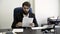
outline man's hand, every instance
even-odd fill
[[[22,26],[22,23],[20,22],[19,21],[16,25],[16,27]]]
[[[33,27],[35,26],[34,23],[30,23],[30,26]]]

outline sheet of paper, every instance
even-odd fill
[[[60,26],[55,26],[55,28],[60,28]]]
[[[47,28],[49,26],[46,25],[42,27],[32,27],[32,30],[43,29]]]
[[[1,31],[0,34],[3,34]]]
[[[33,22],[33,18],[24,17],[23,20],[22,27],[30,27],[30,25],[29,24]]]
[[[13,33],[18,32],[23,32],[23,29],[13,29],[12,33],[13,31]]]

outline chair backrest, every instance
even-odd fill
[[[16,14],[22,12],[23,11],[22,7],[18,7],[14,9],[14,16],[13,14],[14,18],[16,18]],[[31,9],[30,7],[29,12],[32,13],[32,8]]]
[[[22,12],[23,11],[22,7],[18,7],[14,9],[14,13]],[[29,12],[32,12],[32,8],[31,9],[30,7]]]

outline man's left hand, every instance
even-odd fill
[[[34,23],[30,23],[30,26],[33,27],[35,26]]]

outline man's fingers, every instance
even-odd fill
[[[19,22],[15,25],[20,26],[22,26],[22,24],[23,23]]]
[[[30,26],[33,27],[34,27],[34,23],[31,23]]]

